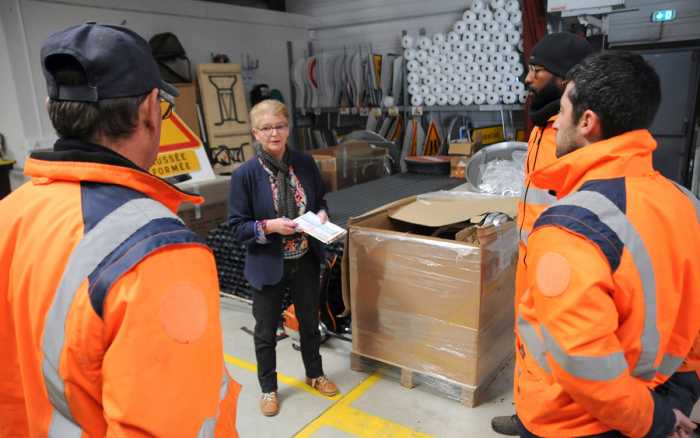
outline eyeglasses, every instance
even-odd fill
[[[538,72],[546,70],[545,67],[533,65],[528,65],[528,72],[534,74],[532,75],[537,75]]]
[[[162,120],[165,120],[170,117],[175,107],[175,100],[173,96],[162,90],[159,90],[160,107],[160,111]]]
[[[273,131],[275,131],[280,132],[285,131],[289,128],[289,124],[277,124],[279,125],[270,126],[266,126],[256,129],[265,135],[267,136],[272,135]]]

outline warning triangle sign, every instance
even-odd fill
[[[161,152],[167,152],[182,149],[189,149],[203,146],[201,141],[174,111],[168,118],[163,121],[161,126],[160,149]]]
[[[435,119],[432,119],[429,124],[428,131],[424,145],[424,156],[431,156],[438,155],[440,151],[442,145],[442,141],[440,137]]]

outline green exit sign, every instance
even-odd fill
[[[651,22],[662,22],[671,21],[676,19],[676,10],[672,9],[665,10],[660,10],[654,11],[651,17]]]

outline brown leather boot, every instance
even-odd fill
[[[268,393],[263,393],[261,396],[260,405],[261,413],[265,416],[274,416],[278,414],[279,410],[279,402],[277,392],[270,392]]]
[[[337,386],[324,375],[313,379],[306,377],[306,384],[310,386],[318,391],[323,395],[329,397],[334,396],[339,393]]]

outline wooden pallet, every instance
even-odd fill
[[[351,352],[351,369],[360,372],[373,372],[378,371],[385,375],[397,377],[404,388],[412,389],[419,385],[424,385],[432,390],[452,399],[456,400],[468,407],[472,408],[484,402],[487,389],[503,369],[511,364],[512,358],[507,356],[489,375],[480,385],[476,386],[462,384],[449,379],[425,373],[388,363],[353,352]]]

